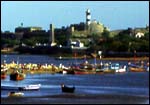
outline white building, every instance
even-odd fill
[[[140,32],[139,32],[137,33],[136,33],[135,37],[138,38],[144,37],[144,33]]]

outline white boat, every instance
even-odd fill
[[[9,92],[8,95],[8,97],[19,97],[24,95],[24,93],[20,92]]]
[[[39,90],[41,86],[41,84],[34,84],[34,85],[20,86],[10,86],[4,85],[6,86],[1,86],[1,90]]]
[[[39,90],[41,86],[41,84],[37,84],[33,85],[28,85],[23,87],[19,87],[19,90]]]
[[[122,73],[126,72],[126,65],[124,65],[123,68],[119,68],[119,69],[115,71],[118,73]]]

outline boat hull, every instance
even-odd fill
[[[63,86],[65,87],[61,87],[62,91],[63,92],[70,93],[74,93],[75,89],[75,87],[71,87]]]
[[[129,67],[129,71],[132,72],[145,72],[147,71],[143,68],[138,68],[134,67],[136,68],[132,67]]]
[[[25,74],[12,73],[11,75],[10,73],[10,80],[17,81],[24,80],[25,76]]]
[[[88,70],[74,70],[74,74],[96,74],[96,71]]]

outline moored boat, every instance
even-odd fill
[[[134,64],[130,64],[129,67],[129,71],[132,72],[146,72],[145,68],[142,66],[141,66]]]
[[[24,95],[24,93],[20,92],[9,92],[8,95],[8,97],[20,97]]]
[[[94,65],[90,64],[86,61],[86,62],[79,65],[80,66],[75,66],[77,67],[72,70],[74,70],[74,74],[96,74],[96,71]]]
[[[26,76],[27,75],[21,72],[15,71],[16,72],[12,72],[10,75],[10,80],[19,81],[19,80],[23,80]]]
[[[19,87],[19,90],[39,90],[41,86],[41,84],[36,84],[32,85],[28,85],[23,87]]]
[[[3,85],[1,86],[1,90],[21,90],[19,91],[28,90],[39,90],[41,86],[41,84],[30,84],[32,85],[20,86],[15,86]]]
[[[2,71],[4,72],[1,71],[1,79],[6,79],[7,75],[6,72]]]
[[[135,67],[129,67],[129,71],[132,72],[145,72],[147,71],[143,68]]]
[[[62,92],[73,93],[74,93],[75,89],[74,85],[73,87],[69,87],[63,84],[61,84],[61,86]]]

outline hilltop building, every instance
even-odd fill
[[[67,45],[71,47],[72,46],[77,47],[81,47],[79,48],[85,47],[85,43],[83,42],[90,43],[87,37],[89,37],[89,35],[92,39],[92,35],[95,34],[101,35],[101,34],[104,30],[104,29],[108,30],[109,29],[102,24],[101,23],[91,19],[91,11],[92,10],[88,9],[85,11],[86,19],[85,17],[86,21],[85,22],[81,22],[78,24],[71,24],[69,28],[68,29],[69,31],[67,40],[68,44]]]

